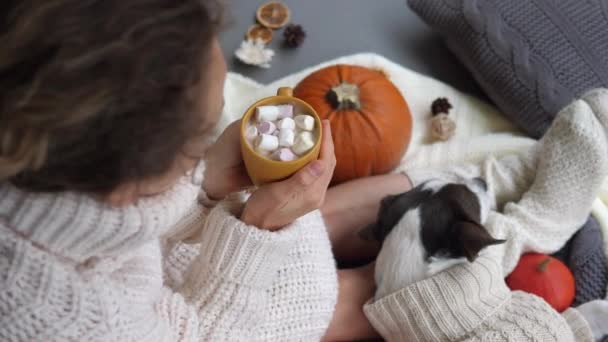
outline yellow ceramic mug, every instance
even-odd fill
[[[316,111],[308,104],[292,95],[292,89],[288,87],[283,87],[278,89],[277,96],[273,96],[262,99],[251,105],[242,117],[241,128],[241,146],[242,154],[247,171],[254,184],[259,185],[284,179],[292,175],[309,163],[317,159],[319,154],[322,138],[321,120]],[[257,107],[269,105],[280,105],[283,104],[292,104],[294,107],[294,115],[301,113],[305,113],[314,117],[316,122],[315,127],[315,135],[317,140],[313,148],[304,155],[295,160],[286,162],[273,160],[265,157],[257,153],[247,141],[245,137],[245,132],[248,124]]]

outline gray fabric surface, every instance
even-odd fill
[[[572,306],[576,307],[589,301],[597,299],[604,299],[606,296],[606,289],[608,285],[608,264],[603,249],[603,239],[599,224],[595,218],[590,216],[587,222],[555,256],[564,262],[570,269],[574,275],[576,286],[576,294],[574,302]]]
[[[410,7],[445,38],[449,47],[469,69],[482,88],[504,113],[533,137],[540,137],[548,127],[556,113],[573,99],[589,89],[608,85],[608,0],[408,0]]]
[[[345,55],[363,52],[374,52],[411,69],[438,79],[452,85],[461,90],[479,96],[483,94],[469,73],[445,46],[439,35],[433,32],[407,5],[405,0],[381,0],[377,1],[361,0],[285,0],[292,13],[292,22],[303,26],[307,33],[306,39],[302,46],[296,49],[282,48],[282,29],[274,32],[275,37],[269,46],[276,52],[271,69],[262,69],[241,64],[233,56],[244,37],[247,28],[255,22],[255,10],[265,0],[232,0],[228,2],[229,22],[227,27],[220,35],[220,41],[230,69],[263,83],[267,83],[310,66]]]

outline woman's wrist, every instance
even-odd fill
[[[262,230],[273,231],[277,231],[283,228],[285,225],[274,225],[264,219],[265,215],[261,215],[254,213],[250,210],[249,211],[246,203],[245,206],[239,218],[242,222],[248,225],[256,227]]]
[[[200,194],[199,195],[199,200],[200,202],[204,207],[211,208],[215,207],[222,199],[223,198],[217,198],[211,195],[203,188]]]
[[[225,197],[221,192],[219,189],[216,189],[205,181],[203,181],[202,188],[203,191],[209,199],[218,201],[224,198]]]
[[[226,169],[224,170],[212,170],[214,171],[207,170],[204,175],[204,178],[202,182],[202,188],[210,198],[217,200],[222,200],[232,193],[242,191],[252,184],[247,175],[241,174],[241,171],[234,169]]]
[[[191,178],[191,182],[196,185],[200,186],[202,191],[199,195],[199,201],[206,207],[210,208],[215,206],[218,202],[222,200],[224,196],[219,195],[217,191],[208,185],[207,179],[209,179],[207,174],[208,172],[206,168],[204,160],[200,159],[197,163],[193,169],[186,174]]]

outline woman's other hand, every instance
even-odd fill
[[[247,174],[241,153],[240,142],[240,130],[241,120],[237,120],[228,126],[213,145],[205,152],[205,163],[206,167],[202,186],[208,197],[214,199],[222,199],[231,193],[240,191],[252,185],[251,180]]]

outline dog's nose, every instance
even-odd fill
[[[479,177],[475,178],[474,177],[474,182],[479,186],[485,191],[487,191],[487,184],[485,180]]]

